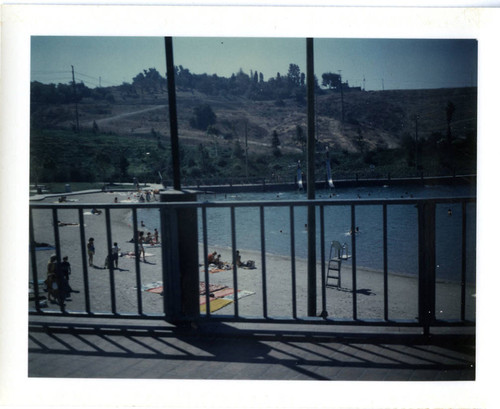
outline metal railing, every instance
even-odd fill
[[[428,333],[431,326],[448,325],[474,325],[474,319],[466,314],[469,301],[466,293],[467,281],[467,247],[469,243],[467,231],[467,207],[475,204],[476,198],[465,198],[334,200],[273,201],[253,202],[208,202],[89,204],[30,204],[30,255],[34,302],[29,312],[35,315],[66,315],[70,316],[163,319],[175,322],[185,320],[262,321],[357,325],[420,326]],[[330,238],[330,225],[325,222],[325,212],[340,207],[349,211],[351,233],[355,231],[357,213],[366,206],[382,210],[382,214],[380,244],[381,242],[383,263],[379,276],[382,281],[382,317],[375,319],[365,319],[359,315],[359,271],[365,267],[360,267],[356,233],[348,238],[351,256],[349,269],[344,272],[351,279],[349,288],[338,288],[339,292],[333,293],[326,287],[327,249]],[[81,257],[84,307],[81,311],[71,311],[62,305],[54,309],[47,309],[42,306],[43,291],[38,284],[46,277],[40,271],[40,261],[36,251],[37,223],[43,212],[49,212],[53,228],[54,248],[58,263],[61,262],[61,248],[59,211],[71,209],[78,213],[78,236]],[[417,297],[418,309],[416,319],[394,319],[390,317],[391,303],[389,284],[392,276],[389,270],[388,237],[388,210],[398,206],[417,208],[418,251],[417,294],[406,294],[410,297]],[[208,290],[205,294],[206,313],[185,313],[185,304],[199,303],[199,293],[193,300],[193,292],[186,292],[181,282],[186,275],[191,275],[191,283],[203,280],[207,289],[212,282],[207,255],[214,244],[209,240],[211,219],[208,213],[215,209],[227,209],[229,213],[229,239],[231,285],[234,291],[233,314],[213,313],[209,308],[212,298]],[[436,315],[436,205],[453,205],[461,207],[460,225],[461,233],[460,244],[456,250],[460,257],[460,313],[454,320],[440,320]],[[163,311],[147,313],[144,305],[138,237],[138,212],[158,208],[161,222],[162,262],[158,267],[165,289],[163,296]],[[104,211],[104,227],[106,234],[106,251],[109,257],[110,311],[97,311],[91,303],[86,247],[87,235],[83,211],[97,206]],[[312,296],[299,283],[297,268],[300,258],[296,253],[297,243],[297,212],[312,206],[318,215],[319,260],[316,260],[319,310],[315,315],[299,313],[299,300]],[[115,277],[116,272],[112,262],[112,230],[111,211],[130,210],[133,235],[136,311],[122,311],[117,307],[118,287]],[[236,217],[236,211],[242,209],[255,209],[259,217],[244,221],[250,225],[258,243],[260,277],[254,279],[260,314],[246,315],[240,307],[247,300],[240,300],[237,295],[240,288],[237,260],[237,226],[244,222]],[[288,252],[289,271],[271,271],[268,244],[272,244],[266,231],[266,213],[278,208],[288,216],[289,245]],[[182,239],[178,234],[183,227],[178,212],[186,210],[196,211],[198,216],[194,222],[198,233],[188,239],[196,242],[203,255],[193,254],[200,262],[200,268],[186,272],[177,262]],[[290,282],[290,287],[278,289],[290,308],[278,317],[271,314],[269,302],[271,295],[271,278]],[[350,316],[329,313],[327,303],[347,294],[350,298]]]

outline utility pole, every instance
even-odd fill
[[[307,60],[307,116],[308,124],[307,147],[307,200],[315,200],[315,114],[314,97],[315,91],[313,38],[307,38],[306,43],[307,48],[306,52]],[[317,281],[316,272],[316,210],[313,204],[308,207],[308,222],[307,237],[308,241],[307,266],[307,288],[308,298],[307,302],[308,316],[316,316]]]
[[[75,101],[75,111],[76,127],[76,131],[78,134],[80,130],[79,125],[79,120],[78,107],[76,91],[76,86],[74,73],[74,69],[73,65],[71,65],[72,71],[72,80],[73,90]]]
[[[168,94],[169,106],[169,113],[171,137],[171,144],[173,172],[173,189],[181,191],[179,145],[177,115],[176,101],[175,82],[175,73],[173,57],[173,44],[172,37],[165,37],[165,48],[166,54],[167,76]]]
[[[246,178],[248,178],[248,119],[245,119],[245,170]]]
[[[419,116],[417,115],[415,115],[415,165],[417,172],[418,170],[418,122]]]
[[[367,90],[366,89],[365,84],[365,76],[363,76],[363,91]]]
[[[315,95],[315,108],[316,106],[315,113],[315,125],[316,141],[319,141],[319,132],[318,121],[317,108],[318,104],[317,103],[317,95]]]
[[[344,106],[343,89],[343,85],[341,75],[341,71],[343,70],[338,70],[339,74],[340,83],[341,97],[341,118],[343,124],[344,122]]]

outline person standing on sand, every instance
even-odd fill
[[[57,278],[56,274],[57,262],[57,255],[52,255],[49,260],[47,267],[47,276],[45,282],[47,288],[48,298],[49,301],[52,301],[52,298],[56,299],[57,293]]]
[[[94,238],[89,238],[87,245],[88,256],[89,266],[93,266],[93,257],[95,253]]]
[[[68,260],[68,256],[63,257],[60,268],[62,277],[64,281],[66,288],[68,294],[72,292],[74,292],[69,284],[69,276],[71,273],[71,266]]]
[[[117,267],[118,269],[118,261],[120,248],[118,246],[116,242],[114,242],[112,250],[112,258],[116,269]]]
[[[67,282],[63,265],[64,261],[56,264],[55,270],[58,287],[57,294],[58,301],[61,306],[64,306],[65,299],[70,296],[71,290],[68,282]],[[67,266],[66,264],[66,268],[69,264],[67,261],[67,257],[63,258],[63,260],[66,260]]]
[[[139,260],[142,252],[144,262],[146,261],[145,257],[144,242],[145,241],[144,237],[144,233],[145,232],[141,231],[139,233],[138,243],[139,247]]]

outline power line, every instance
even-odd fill
[[[73,75],[72,71],[58,71],[40,70],[30,72],[32,76],[43,77],[43,82],[61,83],[62,81],[71,82],[73,79]],[[85,73],[74,71],[74,74],[76,74],[76,80],[92,85],[96,87],[100,87],[102,83],[106,84],[110,86],[117,86],[122,85],[115,81],[109,81],[105,79],[101,76],[98,78],[94,76]],[[62,76],[59,74],[66,74],[69,76]]]
[[[32,74],[39,74],[37,75],[44,74],[67,74],[72,72],[70,71],[47,71],[40,70],[36,71],[31,71]]]

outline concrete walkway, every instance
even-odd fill
[[[413,332],[394,329],[392,334],[383,333],[374,328],[368,333],[356,333],[356,328],[319,327],[303,325],[253,324],[203,324],[197,329],[180,329],[160,321],[135,321],[65,318],[30,317],[28,360],[28,377],[86,378],[179,379],[266,380],[432,381],[475,379],[475,337],[461,329],[462,334],[435,333],[428,339]]]

